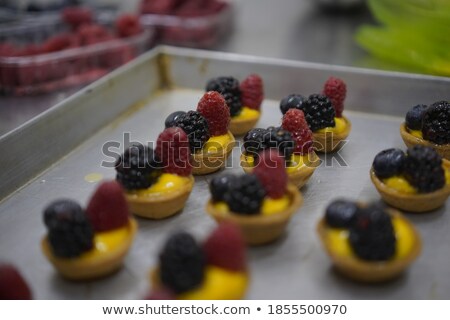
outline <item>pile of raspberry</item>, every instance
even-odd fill
[[[14,42],[6,42],[0,43],[0,57],[30,57],[45,54],[60,52],[66,50],[80,48],[113,40],[118,40],[139,34],[143,31],[138,18],[131,15],[122,15],[116,20],[114,30],[109,29],[95,22],[91,11],[84,7],[70,7],[62,10],[61,17],[67,30],[48,37],[43,43],[33,43],[22,46]],[[136,54],[134,48],[122,41],[121,45],[107,51],[103,51],[96,54],[81,54],[71,59],[65,59],[55,63],[51,60],[20,65],[14,68],[1,68],[0,82],[3,87],[22,87],[34,85],[38,85],[49,90],[54,89],[52,86],[62,85],[61,80],[65,78],[67,82],[73,83],[101,76],[111,69],[130,61]]]
[[[216,15],[223,11],[228,5],[226,2],[218,0],[142,0],[140,10],[142,14],[168,15],[182,19],[186,18],[202,18]],[[161,26],[161,38],[164,43],[200,47],[210,47],[218,41],[219,29],[220,26],[214,23],[183,24],[183,19],[181,25],[166,26]]]
[[[164,246],[162,251],[159,256],[159,261],[158,274],[161,286],[155,288],[145,299],[160,300],[176,299],[178,295],[195,289],[201,286],[205,280],[205,275],[209,267],[221,268],[230,272],[246,272],[247,268],[246,248],[243,237],[238,227],[230,223],[221,223],[211,234],[203,244],[199,244],[191,235],[185,232],[181,232],[171,235]]]

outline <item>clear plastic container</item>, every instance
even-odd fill
[[[154,29],[147,28],[140,34],[126,38],[115,39],[91,45],[73,48],[55,52],[19,57],[0,57],[0,93],[4,95],[24,95],[51,92],[65,88],[89,83],[99,78],[112,70],[122,65],[147,50],[154,43]],[[57,16],[48,16],[48,19],[42,19],[22,25],[0,29],[0,43],[11,42],[22,45],[41,43],[50,37],[71,29]],[[112,22],[98,21],[97,22],[111,29]]]
[[[155,27],[157,31],[157,36],[160,43],[177,46],[201,48],[210,48],[217,44],[232,28],[232,19],[233,15],[231,2],[223,1],[223,6],[219,12],[210,15],[197,17],[182,17],[171,15],[145,14],[141,15],[141,24],[145,27],[151,28]]]

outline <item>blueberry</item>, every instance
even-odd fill
[[[377,177],[381,179],[388,178],[401,173],[402,172],[406,156],[402,150],[393,148],[391,149],[387,149],[382,151],[378,153],[374,159],[373,164],[373,168],[375,173]]]
[[[223,175],[213,178],[210,184],[210,193],[211,191],[213,201],[223,201],[225,193],[228,192],[231,182],[236,179],[236,176],[227,174],[229,175]]]
[[[325,218],[328,225],[332,227],[339,228],[349,228],[355,220],[357,213],[359,209],[355,202],[346,200],[341,199],[333,201],[331,204],[329,204],[326,210]]]
[[[290,94],[282,99],[280,103],[280,109],[283,115],[289,110],[289,109],[294,108],[301,110],[302,110],[302,106],[303,102],[307,99],[305,97],[299,94]]]
[[[407,113],[405,118],[406,124],[407,127],[412,130],[421,130],[422,128],[422,120],[424,112],[427,108],[427,106],[422,104],[420,104],[411,108]]]
[[[165,120],[165,128],[167,128],[175,126],[175,123],[179,116],[186,114],[186,112],[184,111],[178,111],[171,113]]]

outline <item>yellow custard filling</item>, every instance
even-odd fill
[[[260,112],[258,110],[252,109],[246,106],[243,106],[240,113],[232,118],[232,120],[248,120],[257,118],[260,116]]]
[[[399,218],[393,217],[392,221],[397,242],[396,243],[396,250],[392,259],[399,259],[408,255],[412,251],[415,240],[413,232],[405,222]],[[349,230],[337,228],[328,228],[327,233],[327,242],[333,253],[344,257],[356,257],[349,242]]]
[[[152,195],[172,192],[179,189],[190,182],[189,177],[185,177],[181,176],[175,174],[163,173],[158,179],[156,183],[151,186],[150,188],[131,191],[130,193],[139,197],[144,197]]]
[[[290,200],[288,196],[284,195],[284,196],[278,199],[273,199],[269,197],[264,198],[261,209],[261,214],[266,216],[276,214],[284,210],[289,207],[290,203]],[[230,211],[229,207],[228,206],[225,202],[218,202],[214,204],[215,209],[219,211],[219,212],[226,213]]]
[[[420,130],[412,130],[408,128],[407,127],[407,131],[412,135],[415,137],[422,139],[423,139],[422,131]]]
[[[333,127],[327,127],[316,131],[314,132],[321,133],[325,133],[329,132],[336,133],[340,133],[345,131],[347,127],[347,124],[344,118],[340,118],[336,117],[334,118],[335,122],[335,126]]]
[[[208,153],[216,153],[222,151],[225,147],[227,150],[230,146],[230,145],[234,143],[230,135],[226,134],[223,135],[215,136],[210,137],[208,141],[204,144],[202,151]]]
[[[67,258],[53,257],[61,261],[71,261],[84,264],[85,263],[89,264],[94,262],[104,255],[118,247],[120,247],[128,238],[132,236],[132,230],[129,223],[126,226],[112,230],[103,232],[99,232],[94,234],[93,244],[93,248],[77,257],[73,258]]]
[[[179,297],[179,299],[192,300],[233,300],[242,298],[248,285],[248,276],[243,272],[236,272],[213,266],[207,266],[205,272],[205,278],[203,284],[198,288],[182,294]]]
[[[299,154],[293,154],[287,163],[286,170],[288,174],[294,172],[298,170],[303,166],[307,166],[312,163],[311,159],[309,159],[310,155],[308,154],[303,155]],[[254,165],[254,157],[251,155],[247,155],[246,154],[245,159],[248,164],[253,167]]]
[[[400,176],[392,176],[394,177],[387,178],[382,180],[385,185],[393,189],[402,193],[411,194],[416,194],[418,193],[417,189],[408,182],[404,177]],[[450,171],[445,168],[444,168],[446,184],[450,185]]]

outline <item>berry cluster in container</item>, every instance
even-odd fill
[[[445,159],[450,160],[450,103],[447,101],[438,101],[428,106],[423,104],[417,105],[411,108],[407,113],[405,117],[405,122],[401,125],[400,130],[401,135],[405,143],[409,147],[415,145],[422,145],[432,147]]]
[[[284,116],[290,109],[296,109],[302,111],[309,127],[313,135],[314,147],[316,151],[325,152],[337,151],[342,146],[341,141],[347,138],[350,132],[351,127],[351,123],[343,114],[344,106],[347,90],[345,82],[342,79],[331,77],[325,83],[321,94],[312,94],[307,97],[300,94],[291,94],[283,98],[280,103],[280,110]]]
[[[142,15],[144,25],[157,26],[159,33],[159,38],[163,43],[175,45],[199,47],[210,47],[217,43],[224,34],[229,31],[230,23],[230,5],[227,1],[213,0],[142,0],[140,6],[140,11]]]
[[[149,32],[144,31],[140,24],[138,17],[131,15],[122,15],[117,18],[113,28],[96,22],[94,11],[84,7],[69,7],[61,12],[60,18],[52,22],[52,33],[43,25],[39,25],[34,28],[16,28],[6,29],[0,36],[0,88],[2,92],[19,94],[50,92],[63,87],[92,81],[102,76],[112,69],[117,67],[129,61],[142,52],[149,43]]]
[[[178,232],[169,237],[159,255],[159,264],[151,271],[150,275],[152,290],[146,298],[151,300],[174,299],[242,299],[246,291],[249,280],[245,244],[241,233],[235,225],[230,223],[221,223],[208,237],[201,245],[189,234],[185,232]]]

